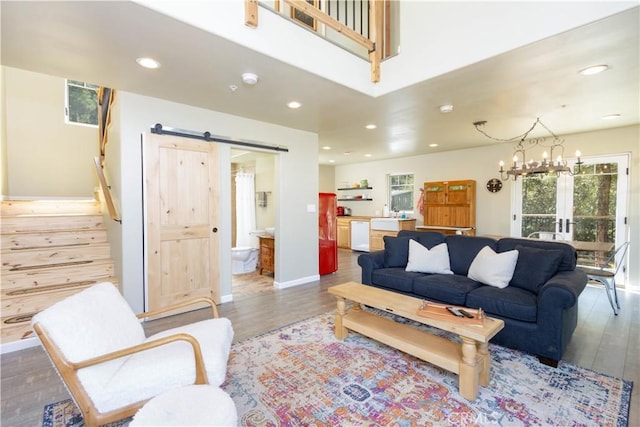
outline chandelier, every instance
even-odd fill
[[[489,135],[480,128],[488,122],[484,121],[473,122],[473,124],[476,130],[485,136],[493,140],[501,142],[518,142],[514,147],[514,153],[511,166],[505,170],[505,165],[503,161],[499,162],[500,167],[499,172],[502,181],[506,181],[511,177],[515,181],[518,176],[524,176],[536,174],[556,174],[563,173],[573,175],[572,171],[564,157],[564,140],[561,139],[537,118],[533,124],[527,131],[520,135],[507,139],[496,138]],[[544,151],[540,162],[532,160],[526,161],[526,151],[527,147],[532,148],[537,146],[547,148],[550,152]],[[547,143],[546,138],[539,137],[527,139],[528,135],[540,124],[552,137],[551,141]],[[580,168],[583,163],[580,158],[581,154],[579,150],[575,153],[577,159],[576,163],[579,174]],[[557,155],[554,162],[554,155]]]

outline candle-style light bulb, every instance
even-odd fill
[[[542,156],[545,161],[546,161],[548,157],[548,154],[545,150],[543,153],[543,156]]]
[[[580,158],[581,154],[582,153],[578,150],[576,150],[575,154],[578,159]]]
[[[562,161],[562,157],[559,155],[557,158],[557,164],[560,165],[561,165]]]

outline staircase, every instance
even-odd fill
[[[94,200],[40,201],[2,201],[0,234],[1,238],[0,253],[2,258],[0,290],[1,294],[1,343],[5,344],[34,336],[30,326],[31,317],[48,306],[93,284],[103,281],[114,281],[114,264],[111,258],[104,221],[99,202]]]

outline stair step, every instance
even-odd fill
[[[3,219],[8,217],[27,216],[67,215],[101,215],[101,204],[95,199],[85,199],[81,200],[3,200],[1,206]]]
[[[42,268],[58,266],[73,263],[79,263],[104,259],[110,259],[110,245],[106,243],[88,245],[53,248],[45,248],[30,250],[10,250],[2,253],[2,274],[7,274],[11,272],[28,270],[36,268]]]
[[[38,269],[18,271],[7,273],[3,273],[2,282],[2,297],[9,296],[15,291],[20,290],[31,292],[35,289],[53,285],[58,285],[88,281],[110,281],[110,278],[114,276],[114,267],[113,260],[95,260],[80,264],[63,265],[59,266]]]
[[[48,248],[80,246],[87,246],[91,244],[107,243],[107,238],[105,230],[65,230],[63,231],[57,231],[30,233],[19,233],[3,234],[2,239],[1,248],[2,252]]]
[[[104,219],[102,215],[57,215],[53,216],[29,216],[3,217],[0,232],[5,235],[25,233],[33,233],[51,231],[80,230],[105,229]]]

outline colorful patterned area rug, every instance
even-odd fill
[[[492,360],[490,385],[480,388],[477,400],[469,402],[458,394],[458,376],[355,333],[351,333],[343,342],[334,337],[333,314],[324,314],[233,345],[228,368],[227,380],[222,386],[235,401],[242,426],[423,426],[627,426],[632,383],[562,362],[555,369],[541,364],[535,357],[502,347],[489,344]],[[47,421],[46,413],[44,427],[58,427],[83,424],[66,424]],[[70,400],[49,406],[72,405]]]

